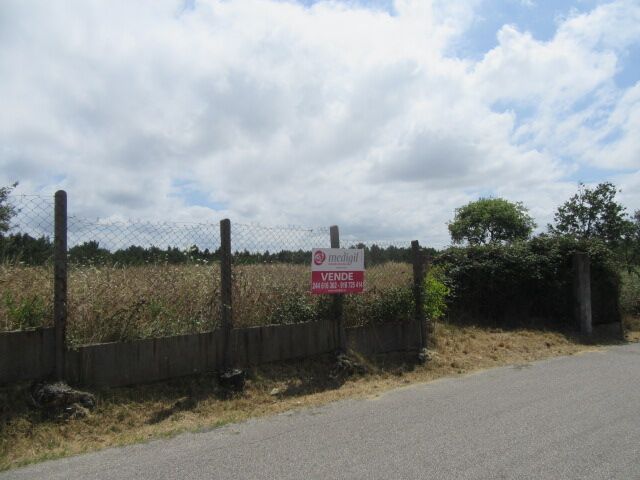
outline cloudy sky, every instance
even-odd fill
[[[556,207],[576,191],[577,182],[614,181],[622,190],[620,198],[629,210],[640,209],[640,0],[597,1],[583,0],[370,0],[329,1],[225,0],[52,1],[3,0],[0,4],[0,185],[20,180],[19,192],[49,194],[62,187],[68,191],[71,211],[84,216],[150,220],[259,222],[265,225],[340,225],[342,232],[363,239],[419,239],[436,247],[449,243],[446,225],[456,208],[483,195],[524,202],[541,227],[551,220]]]

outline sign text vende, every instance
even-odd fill
[[[320,294],[361,293],[364,289],[364,249],[337,249],[315,248],[312,253],[312,266],[311,293]]]

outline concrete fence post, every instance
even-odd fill
[[[425,300],[424,282],[425,276],[425,266],[426,268],[425,258],[419,244],[418,240],[411,241],[412,253],[413,277],[414,312],[414,319],[418,322],[420,329],[420,349],[427,349],[428,334],[427,321],[424,310]]]
[[[232,264],[231,241],[231,224],[229,219],[222,219],[220,223],[221,251],[221,320],[224,338],[223,353],[224,370],[230,369],[232,365],[231,333],[233,326],[232,287]]]
[[[55,193],[54,230],[54,301],[53,310],[55,333],[55,374],[56,380],[65,380],[66,333],[66,327],[68,311],[68,300],[67,295],[68,289],[67,228],[67,195],[65,191],[60,190]]]
[[[576,319],[580,329],[581,334],[588,337],[593,334],[592,315],[591,288],[590,259],[587,253],[575,253],[573,259],[574,283],[575,309]]]
[[[343,309],[344,295],[338,294],[333,296],[333,302],[332,304],[333,316],[335,320],[338,334],[338,347],[340,352],[342,353],[346,352],[347,347],[346,342],[346,335],[343,318]],[[331,248],[340,248],[339,230],[338,226],[330,226],[330,242]]]

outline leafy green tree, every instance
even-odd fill
[[[568,236],[578,239],[599,239],[612,246],[618,245],[625,237],[632,233],[633,225],[628,219],[625,211],[625,207],[618,203],[615,198],[618,190],[612,182],[604,182],[591,189],[583,183],[579,184],[578,192],[562,205],[558,209],[554,217],[554,224],[549,224],[548,229],[551,234]]]
[[[13,190],[18,184],[17,182],[9,186],[0,188],[0,236],[8,231],[10,227],[10,222],[14,215],[17,213],[15,207],[8,202],[8,197]]]
[[[521,202],[514,203],[502,198],[481,198],[455,210],[455,218],[448,226],[453,242],[459,244],[466,240],[470,245],[510,242],[527,239],[531,234],[536,225]]]

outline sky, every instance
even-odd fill
[[[621,190],[618,198],[630,212],[640,208],[640,0],[593,1],[589,0],[347,0],[343,1],[243,0],[36,1],[4,0],[0,3],[0,186],[20,181],[16,193],[50,195],[59,188],[68,191],[70,211],[79,216],[117,220],[216,222],[221,219],[266,225],[340,226],[343,235],[370,240],[415,239],[438,248],[450,243],[447,226],[457,208],[480,197],[501,197],[526,205],[542,231],[552,219],[556,208],[576,192],[578,183],[614,182]]]

